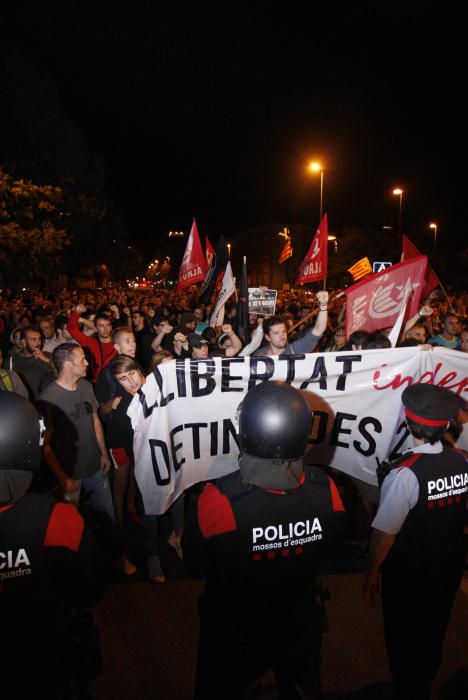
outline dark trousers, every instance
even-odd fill
[[[439,667],[441,659],[442,647],[455,596],[461,581],[463,570],[463,558],[458,556],[450,561],[423,563],[418,566],[405,562],[394,560],[383,568],[382,587],[382,597],[386,648],[393,680],[395,698],[402,699],[423,700],[430,697],[430,687]]]
[[[222,699],[227,700],[247,700],[255,697],[259,685],[264,674],[272,669],[277,680],[279,697],[283,700],[295,700],[301,698],[316,700],[321,699],[320,664],[321,631],[318,612],[313,604],[302,614],[285,617],[273,610],[268,617],[254,613],[233,615],[229,608],[214,611],[203,597],[200,603],[200,634],[195,695],[196,700]]]

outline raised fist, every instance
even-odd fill
[[[328,305],[329,293],[325,290],[321,290],[323,291],[319,291],[316,293],[316,297],[318,301],[320,307],[324,307]]]
[[[420,310],[420,312],[419,312],[421,316],[428,316],[432,315],[433,311],[432,307],[428,306],[429,305],[424,305]]]

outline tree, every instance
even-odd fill
[[[23,179],[16,180],[0,169],[0,275],[3,281],[10,280],[24,280],[33,281],[47,278],[53,269],[57,269],[64,249],[70,242],[64,223],[63,192],[61,188],[48,185],[38,185]]]

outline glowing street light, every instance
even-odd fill
[[[428,227],[434,230],[434,254],[436,250],[436,242],[437,236],[438,224],[436,223],[430,223]]]
[[[231,255],[231,244],[229,243],[227,243],[228,255],[229,259]]]
[[[393,195],[398,196],[399,196],[399,211],[398,228],[398,232],[400,239],[401,237],[401,224],[402,204],[402,200],[404,191],[400,188],[396,188],[394,189],[393,190]]]
[[[336,235],[332,234],[328,234],[328,242],[332,242],[334,243],[335,253],[337,253],[338,249],[337,239]]]
[[[323,206],[323,190],[324,172],[323,168],[320,163],[316,162],[311,162],[309,165],[309,171],[316,173],[320,172],[320,214],[319,221],[321,222],[322,218]]]

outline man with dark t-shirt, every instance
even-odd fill
[[[40,332],[31,327],[21,331],[23,343],[23,350],[12,356],[12,369],[18,374],[28,390],[30,400],[36,401],[40,392],[48,382],[52,380],[53,376],[53,370],[51,365],[50,356],[46,355],[42,350],[42,338]]]
[[[113,535],[116,530],[114,509],[108,476],[112,464],[105,442],[103,428],[97,413],[98,405],[91,384],[83,378],[86,373],[87,362],[82,348],[74,344],[64,343],[56,348],[53,354],[53,360],[58,373],[57,380],[48,385],[40,396],[39,405],[43,412],[46,423],[46,430],[44,440],[44,458],[59,483],[64,499],[79,504],[81,487],[87,492],[93,509],[106,524],[106,529]],[[111,546],[119,547],[112,541]]]

